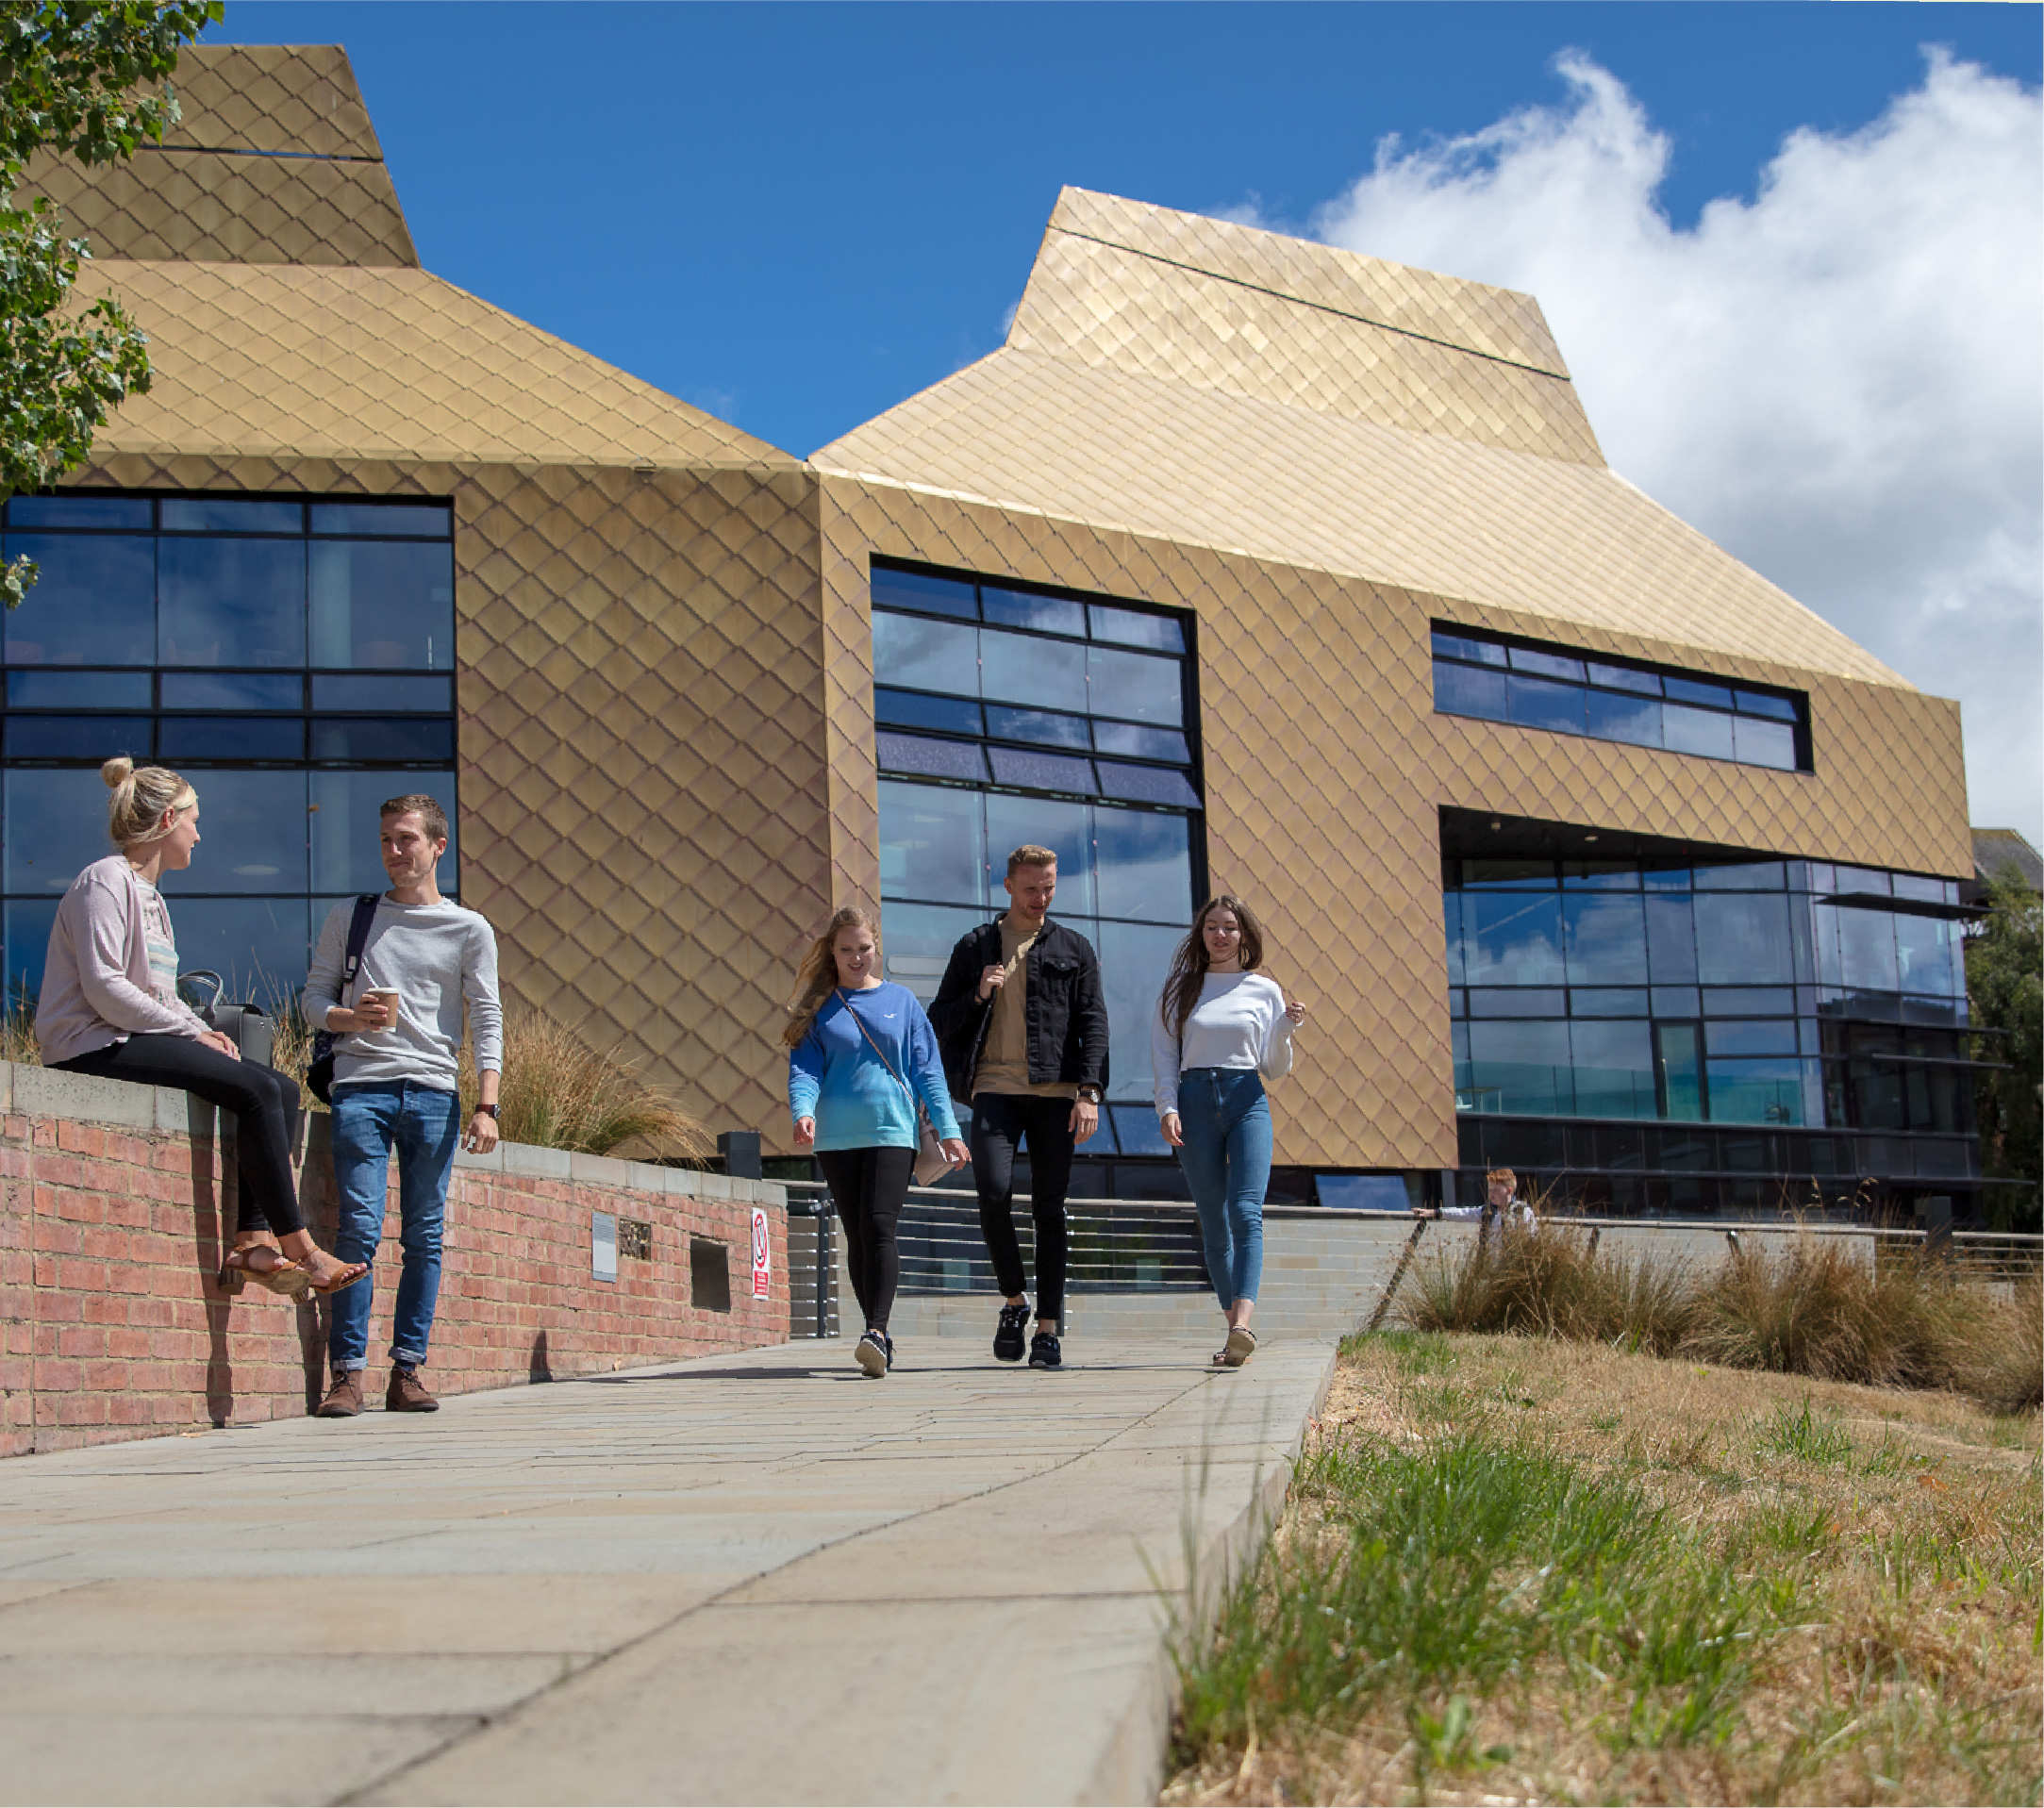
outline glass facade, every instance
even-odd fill
[[[1777,859],[1673,862],[1453,858],[1446,863],[1444,901],[1457,1111],[1548,1118],[1832,1128],[1950,1136],[1971,1133],[1965,1030],[1968,1020],[1956,882],[1894,872]]]
[[[1166,1155],[1150,1103],[1149,1020],[1170,957],[1193,910],[1205,863],[1188,619],[1117,602],[875,564],[872,575],[882,895],[888,975],[930,999],[956,938],[1005,904],[1005,858],[1014,846],[1035,842],[1058,853],[1057,916],[1089,937],[1101,956],[1113,1036],[1108,1112],[1089,1154]]]
[[[0,650],[0,881],[9,997],[36,992],[57,900],[81,867],[106,854],[107,791],[95,769],[116,753],[177,768],[200,792],[201,844],[188,871],[165,876],[184,967],[218,969],[238,990],[263,997],[302,984],[311,937],[334,898],[386,886],[377,853],[377,805],[393,793],[430,793],[455,822],[454,574],[451,507],[445,503],[96,492],[14,497],[5,505],[5,556],[35,558],[42,579],[6,621]],[[458,890],[453,838],[439,881],[451,896]]]
[[[1799,693],[1737,686],[1714,677],[1436,624],[1431,638],[1436,711],[1788,771],[1812,771],[1806,699]]]

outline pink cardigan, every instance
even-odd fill
[[[75,880],[59,904],[50,940],[35,1026],[43,1063],[52,1066],[116,1043],[134,1034],[170,1035],[195,1039],[208,1033],[203,1020],[183,1004],[166,1004],[152,992],[140,883],[125,855],[116,854],[86,867]]]

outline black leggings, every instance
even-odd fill
[[[161,1034],[141,1034],[56,1065],[61,1070],[184,1090],[236,1116],[240,1234],[269,1230],[284,1236],[305,1229],[289,1153],[300,1098],[296,1081],[270,1067],[238,1060],[194,1039]]]
[[[973,1096],[970,1151],[978,1197],[982,1233],[1004,1297],[1022,1294],[1025,1277],[1012,1216],[1014,1162],[1018,1144],[1027,1137],[1039,1295],[1037,1309],[1039,1319],[1060,1320],[1068,1261],[1068,1233],[1064,1207],[1074,1153],[1071,1099],[1039,1096],[980,1093]]]
[[[899,1284],[898,1221],[918,1153],[913,1148],[875,1147],[818,1153],[816,1158],[827,1183],[844,1230],[848,1268],[855,1294],[869,1327],[885,1333]]]

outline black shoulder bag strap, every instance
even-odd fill
[[[379,899],[379,893],[358,894],[350,923],[339,987],[343,996],[357,976]],[[314,1035],[312,1055],[307,1076],[307,1087],[324,1103],[329,1103],[334,1069],[335,1035],[324,1028],[317,1028]]]

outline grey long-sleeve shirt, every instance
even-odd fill
[[[502,1016],[497,979],[497,948],[493,932],[483,916],[447,900],[429,905],[398,904],[386,898],[379,900],[356,979],[342,998],[341,980],[354,901],[335,905],[322,928],[303,996],[306,1017],[316,1029],[324,1027],[328,1011],[341,1005],[353,1008],[369,987],[395,988],[402,997],[398,1021],[386,1030],[341,1035],[335,1045],[335,1086],[412,1082],[436,1090],[457,1091],[457,1066],[466,1004],[477,1071],[502,1070]]]

